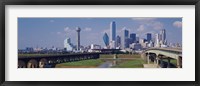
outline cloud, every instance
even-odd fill
[[[132,30],[126,27],[124,27],[122,28],[118,31],[116,32],[119,33],[123,33],[124,30],[128,30],[130,32]]]
[[[120,30],[122,31],[127,29],[128,28],[124,27]]]
[[[164,24],[161,22],[156,19],[158,18],[151,18],[145,17],[147,18],[143,17],[136,17],[138,18],[133,18],[131,19],[136,21],[141,25],[135,30],[141,33],[142,32],[147,32],[155,30],[160,30],[164,28]]]
[[[64,30],[66,32],[70,32],[72,30],[68,27],[65,27]]]
[[[139,32],[143,32],[145,30],[145,26],[144,25],[140,25],[138,29],[136,30]]]
[[[126,27],[124,27],[120,30],[122,31],[126,30],[131,31],[131,29]]]
[[[57,32],[58,36],[59,35],[63,34],[61,32]]]
[[[139,17],[135,17],[137,18],[132,18],[132,20],[141,21],[149,21],[156,20],[156,18],[151,18]]]
[[[156,21],[153,22],[149,25],[153,27],[153,29],[158,30],[163,29],[164,26],[163,23]]]
[[[56,21],[53,20],[48,21],[52,23]]]
[[[152,21],[150,22],[140,23],[150,29],[159,30],[164,28],[164,24],[162,22],[156,21]]]
[[[174,23],[173,21],[173,26],[179,28],[183,27],[182,26],[182,22],[180,21],[175,21]]]
[[[140,24],[136,30],[137,34],[140,34],[140,37],[145,37],[146,32],[147,33],[151,33],[154,34],[162,29],[163,29],[164,25],[162,22],[157,21],[153,20],[155,21],[144,22],[140,23]]]
[[[73,34],[77,34],[76,33],[75,29],[70,29],[69,27],[65,27],[64,30],[63,34],[68,37],[73,37],[75,35]]]
[[[82,30],[84,31],[91,31],[92,29],[93,28],[89,28],[87,27]]]

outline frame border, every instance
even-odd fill
[[[199,42],[200,34],[198,34],[200,27],[200,0],[152,0],[39,0],[6,0],[2,0],[0,5],[0,42],[0,56],[1,54],[0,61],[0,85],[3,86],[30,86],[34,85],[41,86],[50,86],[48,85],[63,86],[67,85],[74,86],[85,85],[108,86],[112,85],[121,86],[133,86],[131,85],[140,86],[161,86],[159,85],[166,86],[199,86],[199,76],[200,78],[199,71],[199,63],[200,61],[198,52],[200,47],[196,44],[195,55],[195,72],[196,72],[195,76],[195,81],[147,81],[91,81],[93,82],[85,81],[56,81],[52,82],[48,81],[5,81],[5,33],[5,6],[8,5],[195,5],[195,38],[196,42],[194,43],[198,44]]]

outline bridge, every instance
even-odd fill
[[[178,48],[150,48],[146,50],[145,50],[142,55],[142,56],[147,62],[147,64],[150,64],[150,61],[155,63],[153,64],[156,65],[158,68],[160,64],[162,66],[165,64],[163,63],[164,61],[162,60],[167,59],[167,68],[170,68],[170,63],[171,65],[170,61],[171,59],[175,59],[176,61],[176,65],[178,68],[182,68],[182,49]]]
[[[52,55],[30,55],[32,54],[28,55],[19,55],[18,58],[18,68],[44,68],[48,65],[50,65],[50,67],[55,67],[56,64],[68,62],[77,61],[89,59],[96,59],[100,57],[98,56],[102,53],[77,53],[73,54],[60,54],[56,55],[58,54]]]

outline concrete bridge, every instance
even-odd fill
[[[34,55],[36,56],[32,55],[28,56],[29,55],[22,55],[18,57],[18,68],[43,68],[47,66],[48,65],[52,66],[50,67],[55,67],[56,64],[68,62],[77,61],[89,59],[95,59],[99,58],[100,53],[81,53],[77,54],[78,53],[74,54],[69,54],[65,55],[67,54],[63,55],[62,54],[56,55]]]
[[[176,67],[181,68],[182,68],[182,49],[174,48],[150,48],[146,50],[145,50],[142,55],[142,56],[147,62],[147,64],[150,64],[150,61],[155,63],[153,64],[156,65],[158,68],[160,64],[161,68],[164,64],[163,62],[165,62],[162,60],[167,59],[167,68],[170,68],[170,63],[171,65],[170,61],[171,59],[175,59],[176,61]]]

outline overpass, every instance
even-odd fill
[[[96,59],[100,57],[98,56],[102,53],[76,53],[74,54],[63,54],[47,55],[30,55],[32,54],[26,55],[18,55],[18,68],[43,68],[48,65],[52,66],[50,67],[55,67],[56,64],[68,62],[77,61],[89,59]]]
[[[163,65],[163,59],[167,59],[167,67],[170,67],[170,61],[171,59],[175,59],[177,64],[175,65],[179,68],[182,68],[182,49],[176,48],[150,48],[146,50],[145,50],[142,55],[144,56],[142,57],[146,57],[147,62],[149,65],[150,61],[151,61],[158,66],[159,64],[162,65]]]

